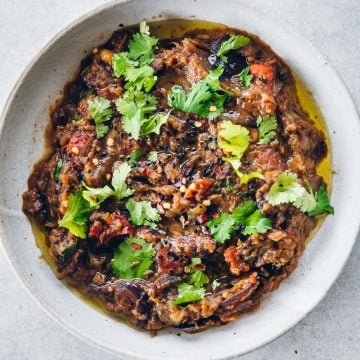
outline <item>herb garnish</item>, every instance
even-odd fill
[[[209,228],[212,235],[217,242],[221,244],[230,239],[233,234],[239,229],[242,228],[242,235],[248,235],[256,233],[265,233],[272,228],[271,219],[263,217],[260,210],[257,209],[256,202],[252,201],[246,201],[242,204],[237,206],[232,213],[222,213],[219,217],[206,222],[205,225]]]
[[[152,245],[137,237],[129,237],[119,245],[115,252],[113,261],[112,262],[112,269],[114,274],[118,277],[122,279],[144,278],[147,272],[153,265],[153,259],[155,255],[155,251]]]

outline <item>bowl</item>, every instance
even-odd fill
[[[283,28],[271,19],[245,7],[239,2],[228,0],[217,1],[213,0],[182,1],[174,0],[135,0],[127,2],[111,2],[93,11],[66,28],[47,45],[27,68],[16,84],[7,102],[0,121],[0,233],[3,247],[18,276],[32,297],[53,317],[68,330],[93,345],[129,359],[158,359],[162,358],[185,359],[214,359],[227,358],[248,352],[274,339],[295,325],[319,303],[337,277],[349,255],[357,236],[359,227],[358,204],[360,197],[360,132],[358,116],[348,92],[332,68],[311,44],[289,28]],[[277,291],[268,295],[263,301],[258,311],[244,315],[232,323],[197,334],[176,336],[177,332],[172,330],[162,331],[155,337],[134,329],[99,312],[87,305],[56,279],[49,266],[39,257],[40,252],[36,245],[29,221],[22,212],[22,195],[33,163],[42,155],[44,146],[44,132],[49,116],[49,107],[60,94],[66,81],[74,75],[85,52],[105,41],[120,24],[128,25],[138,23],[143,19],[150,20],[167,18],[179,18],[208,20],[243,29],[258,36],[273,48],[301,78],[316,100],[326,121],[332,144],[334,174],[332,200],[336,214],[327,218],[316,235],[308,245],[295,272],[285,281]]]

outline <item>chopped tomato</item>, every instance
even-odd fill
[[[213,184],[213,180],[202,178],[197,180],[196,180],[192,183],[188,187],[185,192],[185,198],[190,199],[195,199],[198,201],[200,200],[209,193]]]
[[[259,78],[267,81],[270,82],[274,80],[274,66],[272,65],[265,64],[259,63],[255,63],[251,65],[250,66],[250,72],[255,78]]]

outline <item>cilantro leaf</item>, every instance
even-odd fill
[[[268,218],[264,218],[261,213],[261,212],[258,208],[254,213],[247,217],[245,223],[244,221],[245,228],[243,232],[241,232],[245,235],[248,235],[256,233],[265,233],[269,230],[272,229],[272,224],[270,219]]]
[[[241,164],[240,160],[239,160],[235,158],[223,158],[224,161],[227,161],[232,165],[235,172],[238,176],[240,179],[240,183],[242,184],[246,184],[251,180],[255,178],[263,179],[266,177],[259,172],[252,172],[247,174],[243,173],[239,170],[237,169],[239,168]]]
[[[190,274],[190,275],[187,281],[191,284],[195,286],[196,288],[200,288],[202,287],[209,282],[209,279],[205,272],[198,270],[197,270]]]
[[[128,210],[130,214],[130,220],[133,224],[138,226],[143,225],[148,226],[152,228],[156,228],[156,223],[162,218],[158,213],[157,209],[152,207],[150,201],[141,201],[137,202],[130,198],[125,205]]]
[[[294,206],[301,210],[303,212],[307,212],[313,210],[316,206],[316,200],[314,195],[312,191],[311,192],[307,192],[305,188],[302,188],[303,190],[302,194],[296,199],[292,202]]]
[[[80,238],[84,239],[87,237],[88,221],[90,215],[93,210],[90,206],[88,202],[83,198],[81,189],[77,191],[69,196],[67,208],[63,217],[58,223],[60,227],[66,228],[74,235]]]
[[[150,153],[149,151],[148,158],[147,156],[148,161],[152,162],[156,162],[158,158],[158,155],[156,151],[151,151]]]
[[[151,117],[144,118],[141,124],[140,131],[140,135],[143,136],[148,136],[152,133],[154,133],[159,134],[160,132],[161,126],[165,124],[167,122],[169,115],[169,113],[165,114],[166,113],[160,113],[160,112],[149,116]]]
[[[275,117],[273,116],[262,116],[264,117],[259,116],[257,119],[257,124],[259,131],[259,139],[258,144],[267,144],[275,138],[276,136],[277,122]]]
[[[214,291],[220,286],[220,282],[219,282],[215,279],[214,279],[211,286],[213,291]]]
[[[249,87],[252,79],[253,77],[249,72],[250,67],[248,66],[247,66],[237,75],[240,79],[242,83],[245,88]]]
[[[205,295],[205,289],[203,288],[197,288],[194,286],[185,282],[181,282],[177,287],[178,294],[177,298],[173,301],[173,304],[177,305],[194,302],[201,300]]]
[[[112,66],[114,73],[115,77],[125,76],[126,73],[129,68],[133,68],[138,65],[138,62],[133,61],[128,58],[126,53],[122,52],[123,53],[118,53],[113,55],[112,58]]]
[[[334,208],[331,206],[328,195],[324,186],[325,185],[321,185],[315,195],[316,203],[316,205],[314,209],[308,212],[309,217],[310,216],[315,216],[320,215],[325,213],[334,214]]]
[[[223,72],[221,65],[217,68],[210,71],[206,78],[196,83],[192,84],[190,91],[186,93],[182,86],[174,85],[168,95],[168,104],[173,108],[186,113],[192,112],[202,117],[212,120],[216,118],[222,114],[224,110],[224,104],[231,94],[231,93],[222,89],[220,85],[219,79]]]
[[[298,199],[298,198],[303,196],[304,192],[304,188],[297,182],[297,175],[293,173],[289,172],[284,172],[280,175],[276,181],[271,187],[267,197],[268,202],[272,205],[275,206],[285,203],[292,203]]]
[[[209,228],[212,235],[217,242],[221,244],[225,243],[226,240],[230,239],[239,228],[243,226],[242,234],[247,235],[258,233],[264,233],[272,228],[270,219],[264,218],[259,209],[257,209],[256,202],[252,201],[246,201],[235,208],[232,214],[228,213],[222,213],[219,218],[208,221],[204,224]]]
[[[99,208],[100,204],[105,200],[114,194],[113,190],[108,186],[106,184],[104,187],[100,188],[93,188],[88,186],[84,183],[82,184],[85,186],[86,190],[83,191],[82,195],[84,199],[88,201],[90,206],[95,209]]]
[[[114,170],[112,179],[112,183],[111,183],[114,190],[114,195],[118,200],[131,196],[134,192],[134,190],[130,189],[126,183],[126,179],[128,175],[131,170],[131,168],[127,162],[126,162],[124,163],[123,163]]]
[[[112,262],[112,269],[114,274],[118,277],[122,279],[144,278],[147,270],[149,270],[153,265],[153,259],[155,255],[155,251],[152,245],[139,238],[133,237],[129,237],[119,245],[115,252],[114,258]]]
[[[63,161],[59,154],[58,155],[58,160],[53,172],[54,180],[57,183],[59,180],[60,175],[63,163]]]
[[[196,266],[201,264],[201,258],[192,258],[190,266],[190,274],[188,278],[177,286],[178,294],[177,298],[172,303],[176,305],[183,304],[193,302],[200,300],[205,296],[205,292],[204,285],[208,284],[210,280],[209,279],[205,272],[197,269]]]
[[[126,181],[127,176],[132,168],[126,163],[123,163],[113,171],[112,182],[112,189],[107,185],[101,188],[95,188],[88,186],[83,182],[83,186],[87,189],[82,192],[83,197],[89,204],[93,209],[97,209],[103,201],[112,196],[114,196],[119,200],[128,197],[132,195],[134,191],[128,188]]]
[[[241,35],[231,35],[231,37],[227,40],[221,43],[221,45],[217,53],[217,56],[221,58],[226,64],[227,60],[227,57],[225,56],[229,51],[239,49],[237,48],[243,47],[249,44],[250,40],[248,37]]]
[[[277,180],[271,187],[267,197],[269,203],[274,206],[284,203],[290,203],[292,204],[303,212],[307,212],[309,216],[315,216],[324,213],[334,213],[334,209],[330,204],[329,199],[324,186],[322,185],[314,196],[311,189],[308,191],[297,182],[297,175],[290,172],[285,172],[280,174]]]
[[[154,57],[153,52],[159,40],[154,37],[150,37],[149,27],[147,26],[145,21],[140,23],[140,32],[133,35],[132,39],[130,40],[128,45],[129,51],[128,55],[129,59],[134,60],[138,60],[141,65],[148,64],[152,62]]]
[[[212,235],[216,241],[221,244],[225,243],[225,241],[230,239],[236,229],[236,222],[234,218],[231,214],[223,213],[217,218],[213,219],[206,222],[205,225],[209,228]]]
[[[235,125],[230,120],[220,122],[220,127],[218,133],[218,140],[220,148],[226,153],[228,153],[235,157],[240,159],[243,155],[247,149],[249,144],[249,131],[244,127],[240,125]]]
[[[112,111],[110,108],[110,101],[102,97],[95,97],[94,100],[88,102],[89,106],[88,108],[90,114],[94,120],[96,127],[97,136],[100,140],[107,132],[110,126],[103,124],[110,120],[112,116]]]
[[[136,166],[137,161],[141,156],[142,154],[141,149],[137,149],[133,152],[132,152],[129,158],[128,163],[130,167],[132,167]]]

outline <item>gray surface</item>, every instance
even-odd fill
[[[308,359],[318,360],[333,359],[358,359],[360,350],[360,268],[358,259],[360,255],[360,243],[358,241],[350,258],[342,273],[329,293],[317,308],[293,329],[272,343],[256,351],[240,358],[245,360]],[[51,360],[66,359],[109,360],[117,358],[92,347],[74,337],[58,325],[37,306],[23,289],[3,255],[0,252],[0,359],[28,359]],[[360,47],[359,37],[360,33],[360,2],[355,0],[315,0],[309,1],[287,0],[249,0],[243,2],[266,14],[284,25],[290,24],[316,45],[338,72],[347,85],[359,109],[360,105],[359,59]],[[0,108],[2,107],[17,78],[26,65],[52,36],[72,21],[93,8],[106,2],[105,0],[2,0],[0,15]]]

